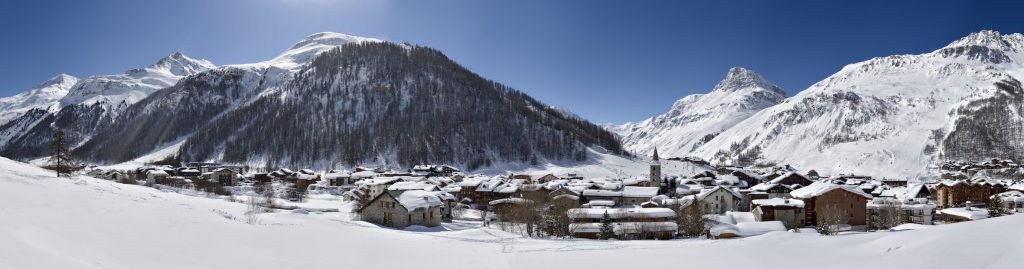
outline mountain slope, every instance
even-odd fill
[[[67,95],[69,89],[78,82],[78,78],[65,74],[61,74],[46,81],[39,85],[19,94],[10,97],[0,98],[0,126],[20,116],[26,112],[33,109],[46,109],[58,103],[60,99]]]
[[[538,162],[546,160],[584,160],[588,147],[602,147],[614,153],[622,153],[621,148],[614,136],[597,126],[539,102],[522,93],[480,77],[455,63],[436,50],[332,33],[319,33],[302,40],[274,60],[253,64],[222,67],[193,76],[132,106],[111,125],[102,127],[95,138],[83,144],[76,153],[88,160],[100,162],[124,162],[175,143],[183,160],[210,160],[257,165],[298,165],[324,167],[339,164],[352,165],[381,159],[405,165],[427,162],[449,162],[474,168],[497,162]]]
[[[132,69],[123,74],[99,76],[95,76],[80,80],[60,99],[59,109],[50,110],[45,113],[26,113],[23,119],[11,120],[21,123],[35,123],[31,125],[0,125],[0,135],[9,135],[10,139],[2,146],[1,155],[22,159],[38,158],[47,155],[50,141],[54,130],[58,128],[66,131],[71,145],[76,145],[92,136],[98,126],[110,123],[126,108],[158,90],[175,84],[179,79],[213,67],[209,61],[192,59],[180,53],[174,53],[145,68]]]
[[[179,83],[158,92],[125,110],[117,119],[97,128],[95,138],[86,142],[76,150],[77,154],[90,161],[119,162],[130,160],[155,151],[166,152],[178,152],[173,147],[179,147],[186,138],[224,113],[251,102],[264,92],[273,91],[292,78],[302,65],[318,54],[343,44],[366,42],[384,42],[380,40],[326,32],[314,34],[298,42],[273,59],[257,63],[222,66],[205,71],[183,80]],[[121,141],[135,141],[128,145]],[[161,159],[168,156],[154,156]]]
[[[706,94],[696,94],[687,96],[675,102],[670,110],[662,115],[635,123],[627,123],[616,128],[620,135],[625,149],[643,155],[648,155],[656,146],[664,156],[687,156],[698,147],[756,112],[779,103],[785,98],[785,93],[778,87],[763,78],[755,72],[742,68],[731,68],[723,80],[716,85],[712,91]]]
[[[943,160],[975,160],[994,157],[1024,160],[1024,120],[1021,116],[1022,94],[1019,79],[1024,73],[1022,69],[1024,38],[1021,34],[1004,35],[991,31],[983,31],[967,36],[931,53],[882,57],[850,65],[780,104],[764,110],[724,132],[698,149],[695,155],[723,164],[752,165],[791,164],[825,173],[853,173],[895,177],[913,177],[925,174],[926,167]]]

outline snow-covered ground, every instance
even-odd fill
[[[546,161],[537,165],[532,165],[523,163],[505,164],[497,164],[470,172],[488,175],[527,174],[542,176],[549,173],[561,176],[571,173],[579,174],[589,178],[608,177],[613,178],[648,177],[650,172],[650,156],[637,156],[629,157],[612,154],[599,150],[589,149],[587,161]],[[689,163],[679,161],[661,160],[662,175],[669,176],[689,176],[710,169]]]
[[[872,268],[1019,268],[1024,261],[1024,232],[1019,231],[1024,215],[1018,215],[897,232],[857,233],[826,238],[810,232],[799,233],[777,232],[750,238],[731,240],[620,241],[526,239],[490,228],[475,228],[472,221],[446,226],[457,230],[427,229],[408,231],[387,229],[363,222],[351,221],[346,213],[321,213],[299,214],[286,211],[260,215],[260,225],[245,224],[243,204],[223,200],[189,196],[140,186],[126,185],[86,177],[56,178],[50,172],[24,164],[0,158],[0,267],[5,268],[568,268],[652,268],[670,265],[704,268]]]

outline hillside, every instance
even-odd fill
[[[188,161],[216,161],[274,167],[281,166],[327,167],[384,162],[406,166],[422,163],[451,163],[473,169],[496,163],[512,162],[538,164],[548,161],[586,160],[589,147],[619,154],[624,153],[614,135],[591,123],[546,105],[521,92],[481,77],[457,64],[438,51],[424,47],[391,43],[333,33],[319,33],[302,40],[273,60],[252,64],[219,67],[187,77],[175,85],[159,91],[125,109],[121,115],[98,127],[95,135],[76,150],[76,154],[91,162],[110,163],[125,162],[168,147],[176,147],[179,158]]]
[[[1024,106],[1024,95],[1019,78],[1024,74],[1024,34],[1003,35],[993,31],[982,31],[963,38],[930,53],[881,57],[849,65],[838,72],[779,104],[765,109],[720,134],[696,150],[693,154],[718,164],[751,165],[791,164],[805,170],[813,169],[826,174],[851,173],[877,176],[911,178],[928,175],[928,167],[949,160],[973,161],[994,158],[1024,160],[1024,119],[1019,112]]]
[[[716,85],[713,90],[706,94],[696,94],[687,96],[675,102],[669,111],[664,114],[639,122],[627,123],[614,128],[621,136],[624,148],[628,151],[647,156],[657,147],[662,156],[675,157],[685,157],[705,143],[736,124],[763,109],[780,103],[786,96],[782,89],[766,80],[757,73],[747,69],[737,67],[729,70],[725,78]]]
[[[107,125],[115,121],[120,114],[131,105],[142,100],[152,93],[175,84],[179,80],[185,77],[213,67],[209,61],[194,59],[179,53],[174,53],[159,60],[155,63],[146,67],[129,69],[123,74],[93,76],[83,79],[67,80],[63,85],[70,85],[67,90],[54,93],[51,98],[60,100],[48,107],[34,108],[0,126],[0,155],[21,159],[32,159],[42,157],[48,154],[53,131],[59,128],[65,131],[71,145],[77,145],[92,137],[100,126]]]

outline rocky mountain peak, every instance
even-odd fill
[[[724,79],[715,86],[714,91],[723,91],[730,92],[744,89],[759,88],[781,94],[785,94],[781,88],[764,79],[761,75],[754,71],[740,67],[734,67],[729,70]]]

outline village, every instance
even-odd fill
[[[405,171],[383,168],[357,167],[352,171],[324,171],[279,169],[267,172],[252,172],[248,167],[210,163],[186,163],[178,167],[171,165],[148,165],[130,171],[92,168],[84,172],[90,176],[122,183],[143,185],[165,190],[232,200],[249,205],[248,221],[255,224],[259,214],[276,210],[315,211],[351,213],[353,220],[372,223],[385,228],[416,230],[447,227],[456,223],[461,227],[493,227],[527,237],[609,239],[617,240],[695,238],[721,239],[756,236],[775,231],[812,232],[829,235],[851,232],[910,229],[920,225],[937,225],[982,219],[1024,212],[1024,183],[1020,180],[1023,167],[1011,161],[995,159],[977,163],[947,162],[937,169],[935,178],[925,180],[879,178],[863,175],[821,175],[813,170],[802,172],[787,166],[766,168],[716,167],[695,158],[660,159],[656,150],[649,160],[649,175],[623,178],[593,177],[574,173],[552,174],[467,175],[450,165],[417,165]],[[684,162],[704,169],[691,175],[662,175],[662,162]],[[325,197],[311,207],[306,202],[311,196]]]

